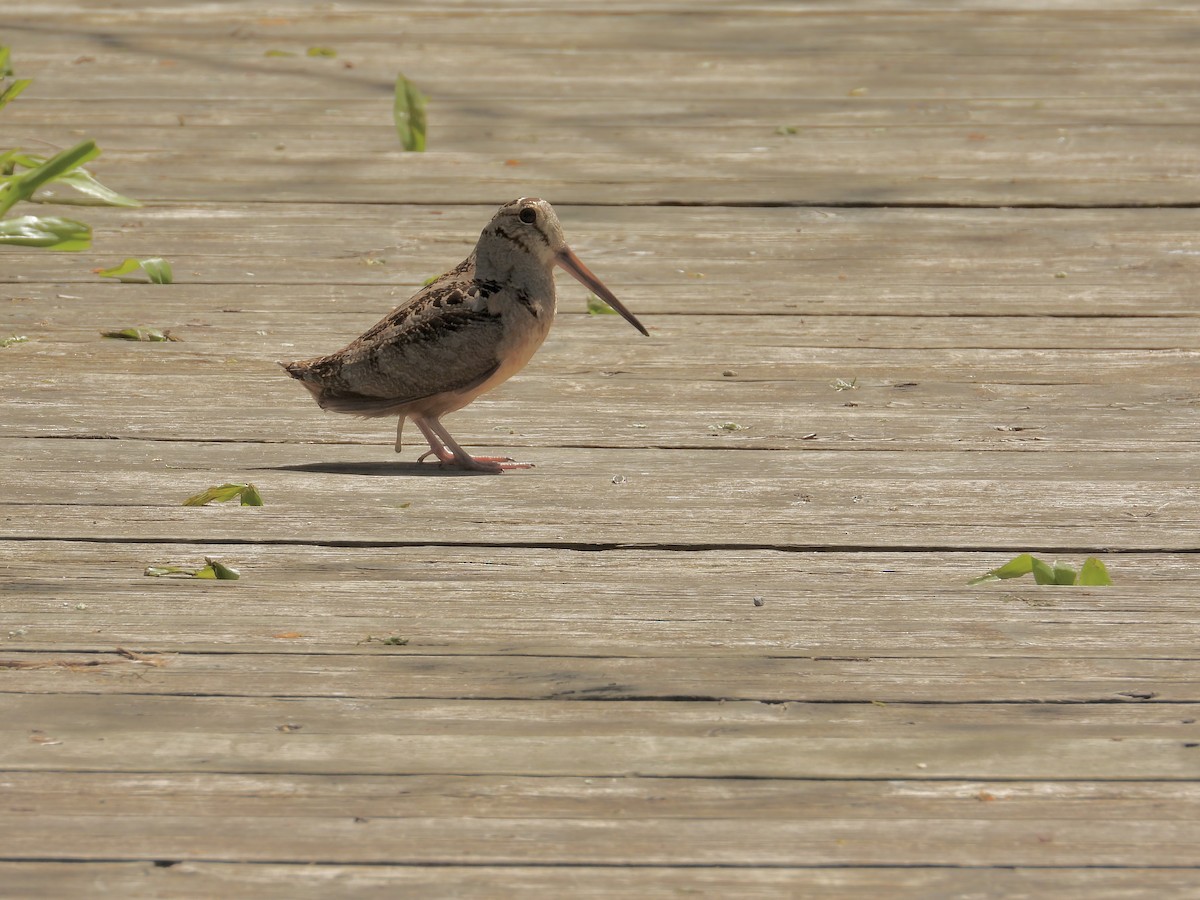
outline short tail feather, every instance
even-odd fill
[[[319,406],[325,410],[364,417],[379,417],[398,414],[405,403],[389,398],[372,397],[348,392],[337,392],[313,378],[310,365],[305,362],[278,362],[291,377],[299,381],[313,396]]]

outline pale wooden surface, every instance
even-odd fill
[[[1185,3],[788,4],[674,3],[29,3],[5,15],[4,41],[33,87],[0,114],[1,142],[39,149],[97,137],[102,178],[148,207],[69,211],[96,224],[94,249],[74,256],[2,250],[0,335],[31,338],[0,351],[0,610],[0,896],[487,896],[1188,897],[1200,890],[1198,533],[1200,71],[1194,65],[1200,11]],[[538,468],[497,477],[460,476],[392,454],[389,424],[322,415],[273,363],[336,348],[468,251],[493,205],[524,193],[554,201],[575,249],[652,329],[644,340],[617,318],[585,315],[582,288],[564,281],[556,331],[525,373],[449,420],[464,444],[513,452]],[[1102,554],[1118,584],[1106,590],[965,583],[1023,549],[1074,562]],[[390,125],[391,85],[400,69],[431,95],[429,153],[401,154]],[[169,257],[180,283],[163,287],[102,283],[90,270],[131,255]],[[140,575],[149,563],[197,564],[209,554],[243,570],[238,583],[165,582]],[[245,479],[261,487],[266,507],[183,509],[182,498],[211,484]],[[100,340],[99,331],[133,324],[170,329],[183,341],[145,346]],[[337,59],[306,58],[308,46],[332,46]]]

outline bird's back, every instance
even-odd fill
[[[333,354],[282,364],[289,374],[304,384],[323,408],[366,416],[395,414],[411,403],[441,394],[464,391],[488,379],[496,370],[504,329],[501,316],[488,311],[489,286],[475,280],[473,255],[398,307],[356,339]]]

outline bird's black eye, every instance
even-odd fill
[[[536,210],[532,207],[526,207],[520,211],[519,216],[520,221],[526,224],[532,224],[536,222],[537,216]]]

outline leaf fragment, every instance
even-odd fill
[[[173,272],[170,263],[159,257],[140,259],[130,257],[123,260],[122,264],[106,269],[97,269],[93,271],[102,277],[116,278],[125,283],[141,283],[141,278],[131,278],[127,276],[140,270],[146,275],[150,283],[163,284],[173,283]]]
[[[396,81],[393,109],[394,122],[401,144],[406,151],[421,152],[426,149],[426,98],[403,74],[399,74]]]
[[[588,315],[616,315],[618,312],[594,294],[589,293],[587,297],[587,311]]]
[[[227,502],[238,498],[241,506],[264,506],[261,494],[253,483],[227,483],[222,485],[214,486],[187,498],[182,505],[187,506],[204,506],[213,502]]]
[[[43,185],[51,181],[61,178],[68,173],[99,155],[99,149],[93,140],[86,140],[70,148],[60,152],[36,167],[20,173],[9,171],[13,161],[6,161],[5,167],[6,173],[0,187],[0,214],[4,213],[20,200],[27,200]]]
[[[212,569],[215,578],[219,580],[236,580],[240,579],[240,571],[226,565],[215,559],[206,557],[207,568]]]
[[[16,79],[11,82],[0,91],[0,110],[18,96],[32,83],[32,79]]]
[[[1112,586],[1113,582],[1103,562],[1095,557],[1089,557],[1084,563],[1081,569],[1079,580],[1080,586]]]
[[[238,580],[241,572],[207,556],[204,567],[192,568],[170,565],[148,565],[144,571],[144,576],[157,577],[186,577],[209,580]]]
[[[1093,557],[1085,561],[1081,572],[1077,572],[1073,567],[1059,562],[1051,564],[1024,552],[1001,566],[968,581],[968,585],[972,585],[1020,577],[1032,573],[1036,584],[1043,585],[1071,586],[1076,585],[1103,586],[1112,584],[1103,563]]]
[[[0,91],[0,109],[13,100],[32,83],[32,79],[16,79]],[[10,63],[10,48],[6,46],[0,46],[0,79],[11,77],[14,73]]]
[[[60,217],[22,216],[0,220],[0,244],[36,247],[57,251],[76,252],[90,247],[92,233],[90,226],[76,220]]]
[[[160,342],[177,341],[181,339],[171,336],[170,332],[152,328],[127,327],[120,329],[101,332],[102,337],[116,339],[145,342]]]

